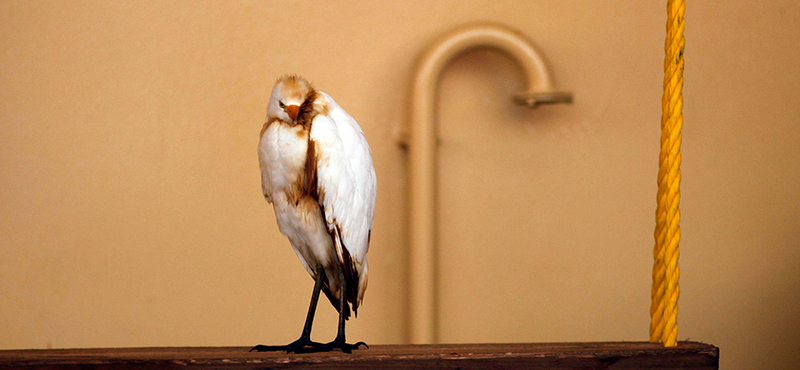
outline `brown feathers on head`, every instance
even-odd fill
[[[314,90],[313,86],[303,78],[295,74],[288,74],[282,76],[277,80],[276,84],[282,84],[284,92],[289,92],[286,96],[288,98],[295,99],[302,102],[309,92]]]
[[[267,123],[275,120],[279,120],[289,124],[303,124],[309,120],[308,113],[304,115],[301,108],[310,100],[312,104],[317,95],[313,87],[304,79],[297,75],[291,74],[281,76],[276,82],[273,88],[267,110]]]

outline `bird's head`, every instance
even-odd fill
[[[277,119],[289,124],[293,124],[296,120],[300,111],[300,108],[313,90],[310,84],[301,77],[294,75],[285,75],[278,79],[272,91],[269,103],[267,109],[267,122]]]

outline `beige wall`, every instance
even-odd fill
[[[535,42],[550,63],[557,86],[575,93],[575,104],[529,110],[511,105],[509,95],[521,87],[519,70],[503,56],[477,51],[458,59],[444,72],[440,97],[439,324],[442,342],[647,340],[665,6],[663,2],[521,1],[420,2],[207,2],[4,1],[0,3],[0,348],[240,345],[289,342],[299,334],[312,283],[277,228],[271,210],[261,198],[255,148],[270,87],[280,73],[298,72],[332,95],[361,123],[371,144],[379,179],[379,196],[370,259],[370,286],[358,318],[349,322],[348,337],[370,343],[402,343],[407,340],[406,154],[392,136],[408,116],[408,90],[414,61],[426,45],[451,28],[481,19],[513,26]],[[798,361],[800,318],[800,78],[800,1],[690,2],[687,11],[683,170],[680,338],[709,342],[721,346],[723,368],[789,368]],[[327,341],[334,336],[335,312],[325,303],[320,306],[314,338]]]

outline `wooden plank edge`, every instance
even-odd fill
[[[486,344],[412,345],[378,345],[349,354],[338,352],[306,354],[266,353],[250,353],[246,347],[186,347],[11,350],[0,350],[0,369],[62,368],[124,369],[129,368],[185,368],[189,367],[254,369],[269,368],[313,368],[324,369],[347,368],[459,368],[463,369],[496,368],[543,368],[548,369],[595,368],[618,369],[629,368],[674,369],[719,369],[719,347],[699,342],[680,342],[677,347],[669,348],[647,342],[591,342],[587,343],[532,343]]]

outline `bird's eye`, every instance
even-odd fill
[[[285,104],[281,101],[279,101],[279,107],[283,109],[284,107],[285,109]]]

